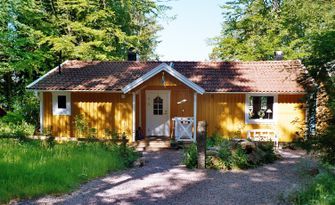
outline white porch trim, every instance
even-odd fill
[[[137,87],[157,74],[162,71],[164,71],[168,73],[186,85],[191,88],[198,93],[201,94],[205,93],[205,90],[201,87],[194,83],[183,75],[165,63],[163,63],[148,72],[142,76],[131,83],[122,88],[123,93],[127,93],[133,89]]]
[[[44,112],[44,108],[43,110],[44,106],[44,103],[43,92],[41,92],[39,93],[40,105],[40,114],[39,112],[40,116],[40,134],[43,135],[43,126]]]
[[[132,93],[132,141],[135,142],[136,138],[136,93]]]
[[[194,111],[193,109],[194,117],[194,135],[193,139],[195,143],[196,142],[197,132],[197,93],[194,93]]]

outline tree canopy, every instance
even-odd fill
[[[154,51],[158,42],[157,33],[161,28],[157,21],[168,7],[159,4],[153,0],[37,0],[1,0],[0,15],[0,100],[3,107],[10,108],[14,98],[23,94],[25,85],[59,63],[59,54],[64,59],[97,60],[126,60],[127,53],[130,48],[134,48],[140,55],[143,60],[157,58]]]
[[[335,33],[335,1],[331,0],[327,1],[323,0],[307,0],[303,1],[295,0],[239,0],[235,1],[229,1],[222,6],[224,20],[221,35],[213,40],[214,48],[211,54],[211,59],[234,60],[273,60],[275,51],[283,50],[285,59],[301,59],[307,61],[308,64],[317,64],[329,62],[335,55],[334,41]]]

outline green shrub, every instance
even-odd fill
[[[248,162],[248,156],[241,146],[237,144],[233,144],[232,142],[228,140],[223,140],[220,146],[219,155],[219,156],[223,163],[225,169],[229,169],[236,168],[244,169],[250,167],[249,163]]]
[[[31,92],[27,92],[22,96],[18,96],[14,98],[13,103],[11,107],[12,109],[3,117],[0,120],[5,123],[10,123],[19,124],[23,121],[28,122],[26,123],[31,124],[38,128],[39,124],[39,101],[37,97]]]
[[[335,164],[335,125],[330,125],[328,129],[324,134],[317,137],[315,141],[314,149],[319,153],[322,161],[328,163]]]
[[[88,123],[84,118],[84,116],[80,114],[79,114],[75,116],[74,120],[75,134],[77,138],[84,137],[88,135],[88,132],[89,128]]]
[[[184,149],[184,153],[183,162],[186,166],[188,168],[196,168],[197,166],[198,155],[197,154],[197,147],[195,143],[193,143],[188,146],[188,147]]]
[[[6,115],[1,118],[0,117],[1,122],[9,124],[11,123],[14,124],[18,124],[22,122],[23,120],[24,122],[24,116],[21,114],[17,112],[8,112]]]
[[[87,120],[86,120],[82,114],[79,114],[75,116],[74,120],[75,132],[75,136],[78,138],[86,138],[90,140],[94,140],[97,139],[97,129],[95,128],[90,127]]]
[[[289,201],[297,205],[331,205],[335,204],[335,177],[333,173],[327,172],[322,172],[315,177],[310,184],[298,191],[293,193],[289,197]]]
[[[222,161],[224,164],[226,169],[231,169],[233,164],[232,153],[232,144],[231,142],[227,140],[223,140],[220,145],[219,153],[219,157]]]
[[[231,158],[232,163],[232,167],[241,169],[245,169],[250,167],[250,165],[248,161],[248,156],[245,151],[245,149],[244,151],[240,145],[238,145],[236,149],[232,151],[232,160]]]
[[[261,142],[257,144],[257,147],[264,152],[264,155],[261,161],[261,163],[263,163],[265,164],[274,162],[277,158],[274,151],[274,146],[272,142]]]
[[[210,147],[219,148],[218,153],[213,156],[208,156],[206,160],[207,165],[209,168],[222,169],[230,169],[235,168],[244,169],[254,167],[263,164],[270,163],[276,160],[277,158],[275,154],[274,149],[273,143],[269,142],[261,142],[255,143],[256,148],[252,148],[251,150],[244,150],[240,144],[229,139],[220,137],[217,133],[208,139],[207,146]]]
[[[208,137],[206,141],[207,147],[219,146],[222,142],[222,141],[226,141],[228,139],[226,139],[222,136],[217,133],[212,134],[214,135]]]
[[[31,125],[23,121],[22,122],[17,124],[11,123],[6,123],[0,122],[0,138],[13,138],[24,139],[29,136],[31,136],[33,135],[35,130],[35,126],[33,125]]]
[[[111,140],[115,143],[119,141],[120,139],[119,133],[116,133],[118,132],[114,129],[105,128],[104,130],[105,134],[105,138]]]
[[[35,126],[36,128],[39,127],[39,109],[40,109],[39,105],[39,101],[38,97],[35,96],[33,92],[26,92],[22,98],[18,99],[16,99],[13,108],[14,106],[14,111],[18,113],[23,116],[25,122],[26,122]]]

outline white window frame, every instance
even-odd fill
[[[275,124],[277,119],[278,111],[278,94],[272,93],[249,93],[245,95],[245,123],[248,124]],[[249,111],[248,113],[249,100],[251,96],[261,96],[274,97],[273,112],[273,118],[271,119],[249,119]]]
[[[71,115],[71,96],[70,92],[53,92],[52,95],[52,99],[53,115]],[[66,109],[60,108],[58,108],[58,96],[66,96]]]

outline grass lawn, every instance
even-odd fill
[[[100,143],[70,143],[60,144],[50,147],[40,141],[28,142],[23,142],[13,139],[0,139],[0,204],[5,203],[13,199],[19,199],[35,197],[47,194],[54,194],[67,192],[72,190],[77,187],[81,183],[93,178],[104,175],[110,171],[114,171],[124,169],[129,165],[131,161],[136,159],[136,155],[132,150],[127,149],[127,155],[122,154],[120,146],[114,145],[107,145]]]
[[[305,187],[301,190],[294,194],[292,202],[297,205],[334,205],[335,203],[335,176],[334,174],[329,172],[324,172],[326,173],[321,173],[316,176],[309,185]]]

